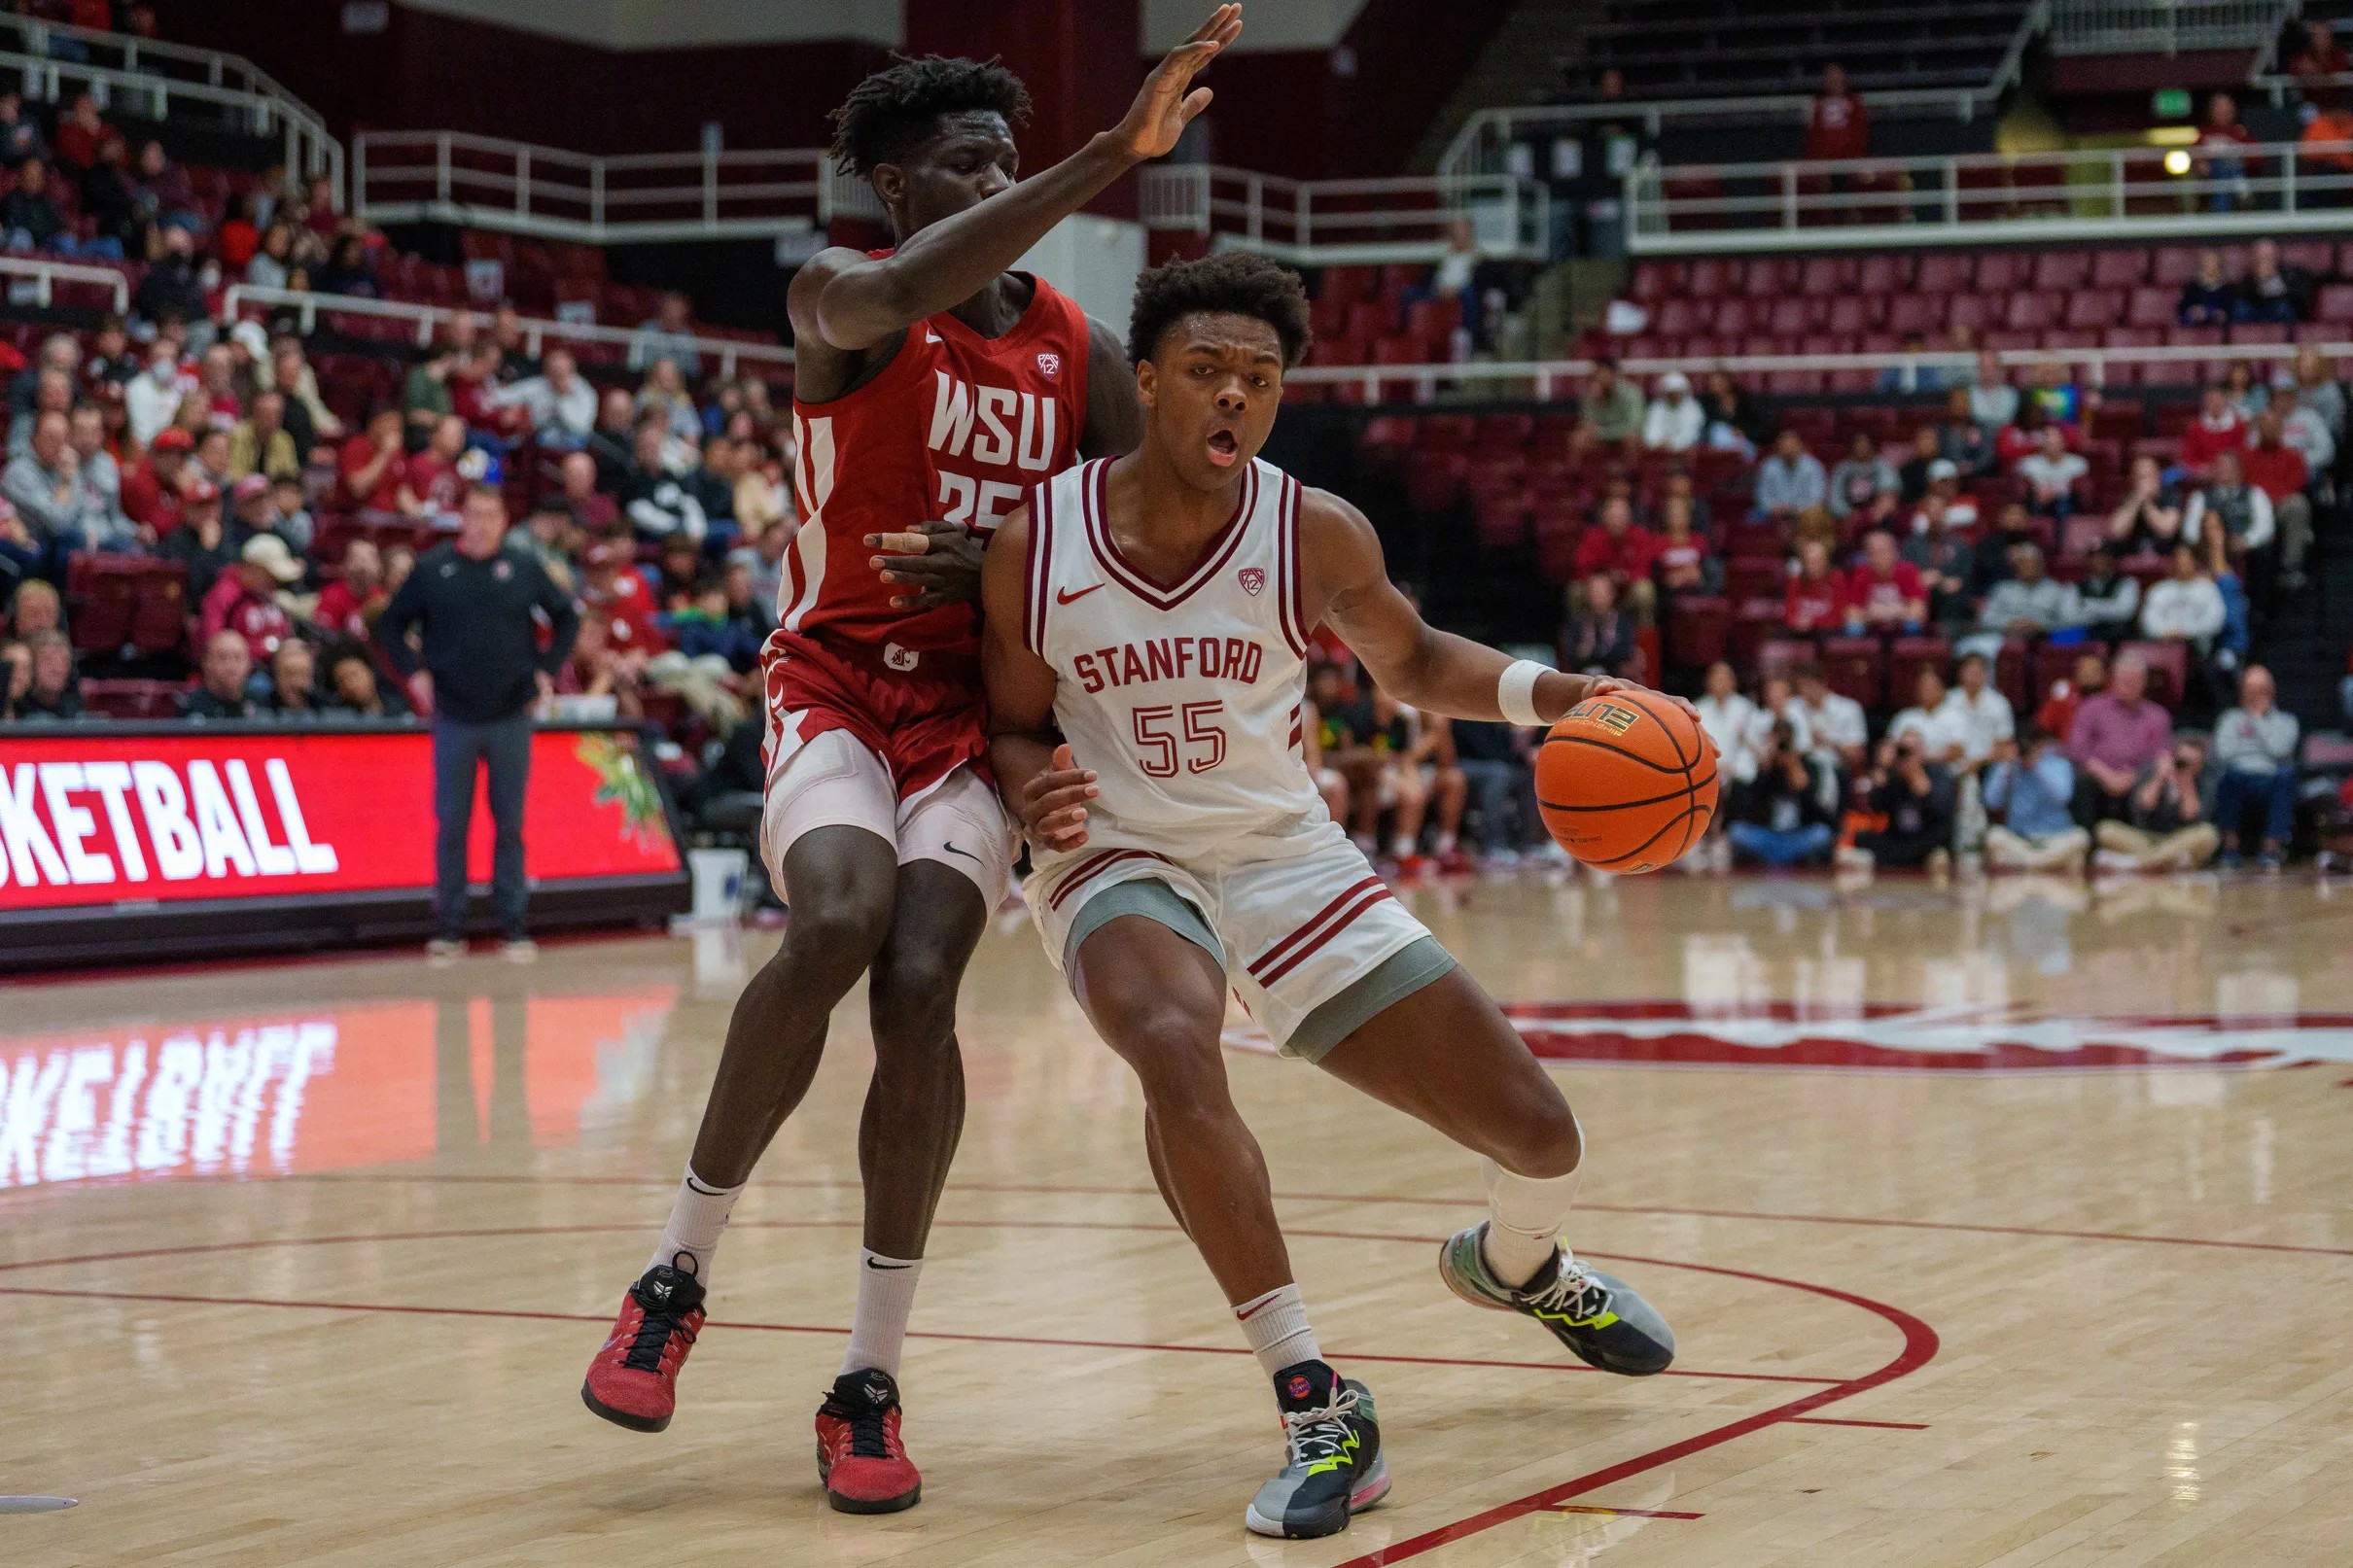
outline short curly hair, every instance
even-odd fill
[[[840,172],[865,178],[879,164],[895,160],[929,134],[941,115],[993,110],[1014,125],[1028,120],[1032,103],[1023,82],[995,58],[985,61],[931,55],[897,58],[894,64],[863,79],[830,116],[836,129],[830,150]]]
[[[1310,305],[1299,274],[1265,258],[1246,251],[1227,251],[1191,261],[1176,260],[1141,274],[1137,283],[1128,344],[1131,363],[1140,364],[1155,355],[1166,332],[1183,317],[1202,313],[1232,313],[1263,321],[1277,332],[1286,369],[1299,364],[1312,339]]]

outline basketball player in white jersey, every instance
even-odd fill
[[[1230,1100],[1219,1046],[1229,984],[1280,1047],[1447,1134],[1482,1156],[1492,1215],[1441,1248],[1441,1276],[1472,1304],[1531,1315],[1591,1365],[1628,1375],[1657,1374],[1672,1360],[1671,1331],[1628,1285],[1578,1264],[1559,1242],[1580,1175],[1581,1131],[1563,1097],[1493,1003],[1389,892],[1327,810],[1305,763],[1302,720],[1307,632],[1327,621],[1386,691],[1427,711],[1467,718],[1548,724],[1588,695],[1624,684],[1553,672],[1429,628],[1387,578],[1375,531],[1354,507],[1254,460],[1274,425],[1283,373],[1306,348],[1309,311],[1296,276],[1259,258],[1233,252],[1149,271],[1139,282],[1129,344],[1146,425],[1140,450],[1074,469],[1038,487],[1003,526],[983,566],[984,661],[999,785],[1024,823],[1036,861],[1026,893],[1048,951],[1097,1029],[1138,1073],[1144,1090],[1146,1151],[1164,1198],[1208,1263],[1274,1386],[1289,1439],[1286,1463],[1247,1511],[1251,1531],[1293,1538],[1333,1534],[1389,1487],[1370,1394],[1324,1363],[1293,1279],[1259,1147]]]

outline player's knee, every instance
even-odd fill
[[[1137,1072],[1157,1116],[1187,1116],[1211,1105],[1230,1105],[1219,1049],[1220,1019],[1212,1022],[1179,1005],[1164,1004],[1143,1006],[1122,1022],[1116,1032],[1121,1053]]]
[[[890,952],[877,958],[869,978],[869,1005],[877,1051],[927,1051],[941,1046],[951,1034],[961,968],[943,952],[928,948]]]
[[[1489,1151],[1498,1164],[1515,1174],[1539,1180],[1566,1175],[1578,1168],[1582,1159],[1581,1130],[1568,1105],[1556,1094],[1524,1104],[1494,1129],[1495,1146]]]
[[[787,929],[787,944],[796,955],[815,962],[865,966],[881,948],[891,925],[895,889],[887,882],[879,887],[850,883],[838,884],[791,901]]]

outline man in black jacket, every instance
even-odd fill
[[[504,549],[509,515],[497,487],[475,483],[464,494],[458,537],[422,557],[378,619],[373,633],[389,658],[410,682],[420,709],[432,709],[437,826],[436,936],[427,949],[432,958],[453,958],[462,952],[467,901],[467,841],[478,767],[486,765],[495,841],[492,893],[509,958],[525,962],[537,953],[527,934],[523,819],[532,736],[531,707],[570,655],[579,620],[572,599],[546,576],[534,554]],[[553,631],[546,650],[538,648],[535,611],[545,616]],[[422,656],[408,645],[409,632],[422,627]]]

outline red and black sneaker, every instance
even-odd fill
[[[675,1406],[677,1376],[704,1322],[705,1287],[693,1276],[664,1264],[650,1269],[628,1290],[612,1333],[592,1362],[580,1393],[588,1409],[614,1423],[638,1431],[660,1432],[669,1424]]]
[[[921,1499],[921,1477],[905,1452],[900,1438],[901,1410],[895,1379],[880,1370],[862,1370],[840,1375],[816,1414],[817,1461],[831,1508],[853,1514],[883,1514],[911,1508]]]

